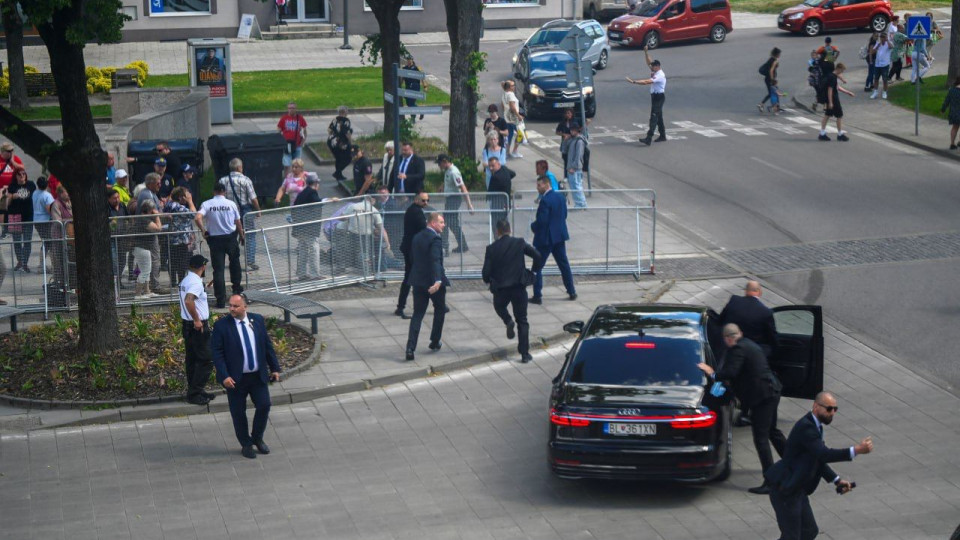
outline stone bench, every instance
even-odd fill
[[[250,302],[261,302],[284,310],[284,321],[289,323],[291,313],[298,318],[311,318],[311,333],[315,335],[318,331],[318,318],[332,315],[332,311],[321,303],[298,296],[268,291],[248,290],[243,292]]]

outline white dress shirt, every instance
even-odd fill
[[[256,355],[256,340],[252,326],[252,322],[248,315],[242,319],[234,319],[237,329],[243,352],[243,373],[253,373],[257,372],[259,367]],[[249,369],[248,364],[249,359],[244,339],[243,332],[245,332],[249,338],[251,349],[253,352],[253,370]]]

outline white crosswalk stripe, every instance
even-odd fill
[[[749,136],[762,136],[767,134],[754,128],[742,127],[734,128],[734,131]]]
[[[710,138],[725,137],[726,135],[718,131],[711,129],[701,129],[699,130],[694,130],[693,132],[706,137]]]

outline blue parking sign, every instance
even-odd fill
[[[907,29],[909,39],[931,39],[931,18],[927,16],[911,16],[907,21],[908,26]]]
[[[150,0],[150,9],[151,13],[164,13],[164,0]]]

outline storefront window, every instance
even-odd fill
[[[423,10],[423,0],[405,0],[401,10]],[[370,8],[365,1],[364,4],[364,11],[370,11]]]
[[[150,4],[150,16],[185,15],[205,15],[211,13],[211,0],[149,0]]]

